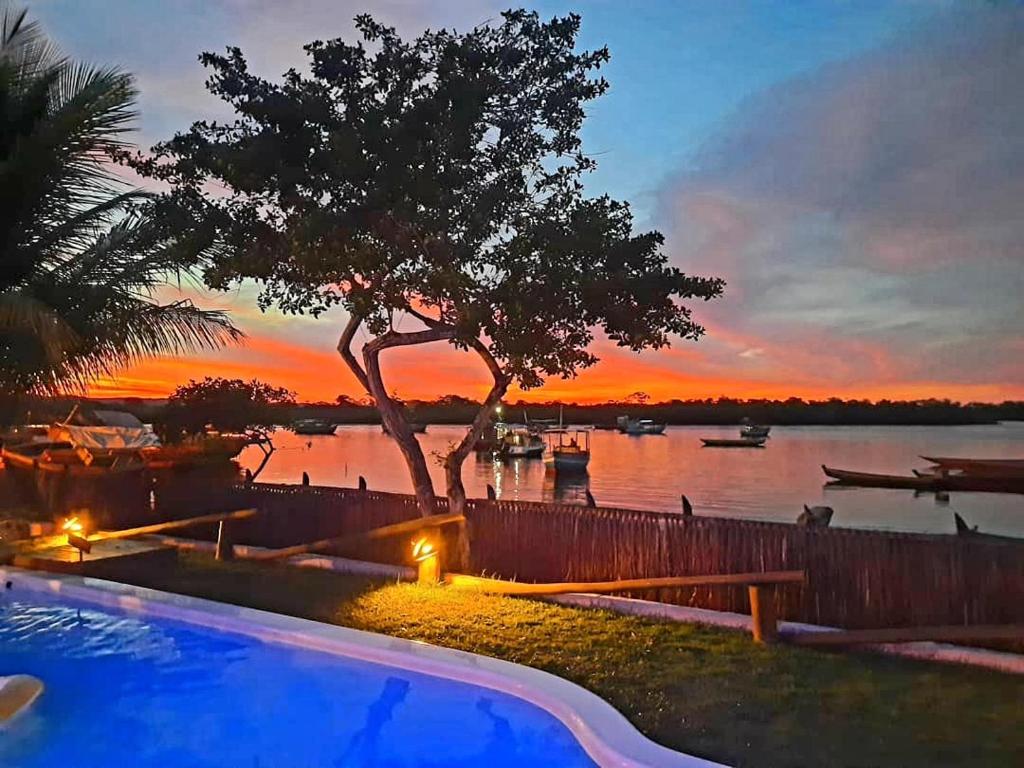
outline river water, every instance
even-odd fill
[[[588,473],[574,477],[553,474],[539,459],[500,461],[470,456],[463,469],[464,480],[470,497],[484,497],[489,483],[501,498],[583,503],[588,488],[601,506],[680,511],[680,494],[687,494],[697,514],[793,522],[804,504],[825,504],[835,508],[834,526],[942,533],[954,532],[954,511],[984,532],[1024,536],[1024,495],[954,493],[946,504],[929,495],[906,490],[826,487],[821,464],[857,470],[903,474],[928,465],[918,455],[1024,458],[1024,421],[996,425],[939,427],[774,427],[765,449],[704,448],[699,437],[736,437],[737,427],[669,427],[664,435],[631,437],[603,430],[592,433],[592,456]],[[374,491],[411,492],[411,483],[397,446],[375,426],[340,426],[335,436],[301,436],[279,429],[274,438],[277,449],[259,479],[264,482],[299,483],[304,470],[314,485],[355,487],[361,474]],[[433,425],[420,438],[439,494],[444,492],[443,474],[436,456],[461,437],[465,427]],[[261,458],[258,449],[248,448],[239,458],[244,467],[255,468]]]

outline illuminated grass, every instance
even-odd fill
[[[873,766],[1024,765],[1024,679],[982,670],[922,663],[879,656],[830,653],[780,646],[757,646],[744,634],[444,588],[380,583],[323,572],[240,562],[224,565],[205,557],[186,556],[174,572],[126,580],[168,590],[310,618],[489,655],[543,669],[581,684],[612,703],[647,735],[665,745],[736,765],[777,766]]]

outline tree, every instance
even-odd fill
[[[273,386],[260,381],[206,377],[200,382],[192,380],[186,385],[179,386],[171,396],[157,426],[161,438],[167,442],[178,442],[189,437],[205,434],[210,428],[219,432],[245,435],[251,444],[258,446],[265,455],[253,475],[258,477],[275,449],[272,440],[273,429],[280,420],[281,409],[295,405],[295,394],[287,389]]]
[[[340,303],[350,314],[338,345],[339,353],[374,401],[408,465],[422,514],[434,512],[434,490],[422,451],[399,404],[389,395],[379,367],[382,352],[399,347],[443,342],[478,355],[493,381],[467,433],[445,457],[447,494],[454,511],[465,503],[461,466],[510,384],[537,388],[547,376],[570,377],[597,360],[589,348],[596,329],[621,346],[638,351],[668,345],[671,335],[695,340],[703,331],[680,300],[713,298],[723,290],[721,280],[688,276],[667,263],[659,232],[634,234],[628,204],[584,195],[581,178],[594,167],[579,138],[586,103],[604,93],[608,84],[593,73],[609,59],[607,50],[576,52],[580,18],[572,15],[542,23],[536,14],[520,10],[503,13],[500,22],[463,33],[431,30],[408,42],[367,15],[355,19],[362,42],[335,40],[308,44],[309,75],[291,69],[278,84],[252,74],[240,49],[200,57],[211,73],[207,88],[234,108],[238,118],[229,124],[200,122],[132,162],[136,170],[171,185],[167,199],[216,233],[219,257],[204,277],[212,288],[226,288],[239,279],[254,278],[262,284],[261,306],[314,315]],[[352,344],[361,326],[372,334],[358,359]]]
[[[126,189],[112,172],[111,154],[124,148],[124,135],[134,119],[135,91],[130,76],[116,69],[77,65],[57,53],[38,27],[0,0],[0,420],[11,417],[15,402],[26,393],[47,394],[82,387],[96,377],[152,355],[173,354],[217,346],[242,337],[221,312],[202,311],[184,300],[163,304],[153,300],[153,291],[172,275],[194,266],[210,241],[184,234],[172,211],[146,195]]]

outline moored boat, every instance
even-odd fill
[[[543,456],[545,448],[544,440],[535,432],[526,427],[515,425],[503,425],[498,425],[499,443],[499,452],[509,458],[539,458]]]
[[[841,484],[864,487],[895,488],[910,489],[920,491],[961,491],[1015,493],[1024,493],[1024,476],[1002,476],[962,474],[937,474],[931,475],[922,473],[909,476],[892,475],[852,471],[822,466],[824,473]]]
[[[902,476],[844,470],[821,465],[825,475],[844,484],[864,487],[897,488],[919,490],[933,490],[937,478],[930,476]]]
[[[759,425],[748,424],[741,427],[740,432],[740,436],[743,438],[768,438],[771,428],[772,427]]]
[[[724,447],[747,448],[763,448],[767,438],[761,437],[759,438],[700,438],[705,447]]]
[[[294,421],[291,425],[292,431],[299,435],[334,435],[337,427],[335,423],[327,419],[315,418],[306,418]]]
[[[1024,460],[1016,459],[981,459],[921,456],[921,458],[930,462],[938,468],[940,472],[957,471],[967,474],[1001,476],[1019,476],[1024,475]]]
[[[109,461],[103,460],[85,463],[71,443],[65,442],[47,441],[4,446],[0,450],[5,466],[15,470],[65,475],[75,477],[93,477],[116,473],[141,471],[146,467],[138,456],[120,455],[113,455]]]
[[[590,429],[572,429],[558,428],[547,430],[544,434],[548,441],[548,450],[544,457],[545,463],[560,471],[581,471],[587,468],[590,458]]]
[[[634,436],[639,435],[652,435],[664,433],[667,424],[661,423],[657,423],[650,419],[634,419],[627,416],[620,416],[617,420],[617,427],[621,433]]]

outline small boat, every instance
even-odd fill
[[[498,451],[503,455],[509,458],[542,458],[546,445],[540,435],[526,427],[515,425],[508,425],[502,424],[497,426],[499,438]]]
[[[937,478],[930,476],[901,476],[843,470],[822,465],[822,469],[825,475],[846,485],[853,485],[862,487],[899,488],[918,490],[940,490],[935,487]]]
[[[743,448],[763,448],[767,438],[762,437],[760,438],[701,438],[701,441],[705,447],[720,447]]]
[[[976,475],[967,473],[955,474],[913,474],[909,476],[890,475],[843,470],[822,465],[824,473],[841,484],[868,487],[911,489],[917,491],[961,491],[1015,493],[1024,493],[1024,475],[1006,476]]]
[[[49,441],[49,429],[48,425],[37,425],[22,425],[14,426],[0,433],[0,445],[5,444],[14,445],[35,442],[45,442]]]
[[[743,438],[768,438],[771,428],[770,426],[764,426],[751,424],[742,426],[740,430],[740,436]]]
[[[590,459],[590,429],[575,429],[557,428],[548,430],[544,434],[548,442],[548,451],[544,456],[545,463],[551,466],[557,471],[582,471],[586,469]]]
[[[967,474],[993,476],[1019,476],[1024,475],[1024,460],[1014,459],[982,459],[935,457],[922,456],[923,459],[930,462],[938,467],[938,474],[951,471],[957,471]]]
[[[646,435],[663,434],[667,426],[663,423],[657,423],[650,419],[633,419],[627,416],[620,416],[617,420],[617,427],[621,433],[629,435]]]
[[[291,428],[295,434],[304,435],[334,435],[337,427],[335,423],[327,419],[315,418],[298,419],[292,423]]]
[[[136,472],[144,469],[145,465],[137,454],[107,454],[88,463],[82,460],[80,449],[76,449],[71,443],[50,441],[26,443],[15,445],[4,445],[0,452],[6,467],[16,470],[65,475],[76,477],[93,477],[125,472]]]

